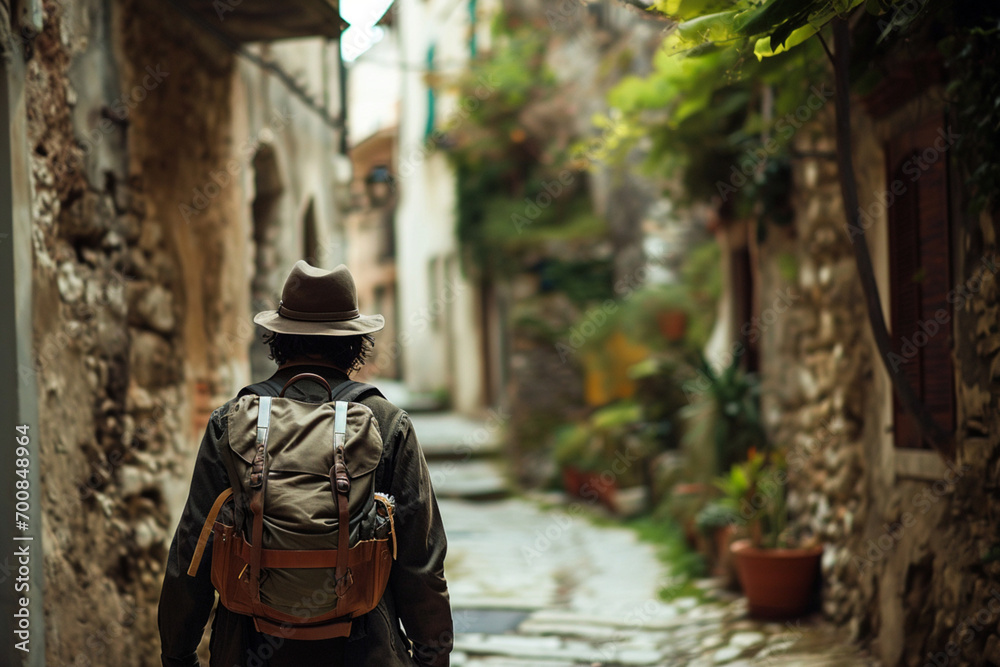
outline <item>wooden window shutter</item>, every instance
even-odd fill
[[[954,431],[954,370],[951,352],[952,315],[948,295],[952,289],[947,163],[947,155],[941,154],[923,176],[918,198],[920,216],[921,270],[924,276],[921,297],[921,316],[928,342],[922,349],[921,370],[922,399],[935,420],[947,430]]]
[[[951,279],[947,160],[946,153],[933,149],[944,118],[937,116],[890,142],[887,152],[890,168],[888,185],[901,184],[904,190],[888,208],[890,264],[890,308],[893,348],[908,380],[920,399],[944,429],[954,430],[954,372],[950,349],[952,316],[947,296],[952,288]],[[911,419],[902,409],[894,395],[894,439],[896,447],[925,448]]]
[[[890,253],[891,319],[891,329],[894,355],[892,363],[902,363],[904,375],[918,395],[922,397],[920,365],[921,350],[915,350],[915,356],[908,356],[911,352],[904,343],[904,338],[917,329],[920,314],[921,286],[919,271],[921,261],[919,227],[918,182],[912,184],[888,209]],[[900,407],[898,398],[894,393],[893,400],[894,429],[896,446],[913,446],[920,441],[915,426]],[[901,164],[890,173],[890,184],[902,178]]]

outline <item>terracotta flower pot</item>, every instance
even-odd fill
[[[755,549],[749,540],[737,540],[730,547],[735,559],[740,582],[747,599],[750,614],[755,617],[770,619],[785,619],[801,615],[809,609],[815,584],[819,576],[819,568],[823,546],[797,549]]]
[[[567,465],[562,467],[562,477],[564,488],[568,495],[575,497],[577,496],[581,484],[580,477],[580,472],[576,467]]]
[[[672,310],[659,313],[657,319],[661,333],[667,341],[673,342],[677,342],[683,339],[686,333],[687,327],[687,315],[684,311],[678,310]]]
[[[613,512],[617,510],[616,499],[617,485],[613,479],[609,480],[602,477],[601,473],[577,469],[575,466],[565,466],[562,471],[564,487],[568,495],[590,502],[600,502]]]
[[[712,492],[713,488],[711,485],[695,482],[693,483],[679,483],[674,486],[672,492],[675,495],[703,495]]]

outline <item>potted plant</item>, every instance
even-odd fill
[[[690,464],[692,477],[700,477],[706,483],[729,470],[732,465],[745,460],[749,450],[763,450],[767,442],[758,405],[759,386],[756,377],[740,368],[741,354],[734,354],[729,366],[717,371],[704,356],[699,354],[696,370],[698,379],[687,382],[683,387],[689,404],[681,410],[685,425],[682,442]]]
[[[787,473],[784,457],[778,452],[763,454],[752,450],[746,462],[732,466],[729,475],[719,480],[718,485],[725,495],[725,503],[737,514],[736,525],[743,527],[748,537],[732,542],[731,547],[740,583],[747,598],[750,614],[755,617],[773,619],[791,618],[803,614],[812,604],[823,548],[817,544],[792,546],[787,523],[786,491]]]
[[[619,512],[622,508],[618,498],[618,491],[626,487],[641,484],[643,480],[639,465],[631,464],[642,459],[642,440],[634,433],[640,426],[640,414],[638,406],[627,401],[596,410],[587,422],[570,426],[563,430],[556,443],[555,458],[561,469],[566,494],[591,502],[600,502],[613,512]]]
[[[657,314],[657,321],[659,326],[660,332],[666,341],[674,343],[682,341],[687,331],[688,321],[687,312],[680,309],[663,310]]]
[[[592,489],[602,503],[610,507],[613,503],[613,490],[602,485],[594,472],[600,468],[600,458],[595,435],[587,423],[570,425],[564,428],[557,437],[554,455],[560,469],[564,489],[570,497],[581,498]]]

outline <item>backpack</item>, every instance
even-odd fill
[[[373,610],[383,595],[395,553],[394,498],[374,491],[375,470],[381,458],[383,445],[377,421],[369,407],[351,399],[373,391],[371,386],[349,381],[338,387],[338,396],[349,400],[336,400],[324,377],[304,372],[291,378],[276,397],[241,392],[228,411],[228,446],[221,452],[233,486],[218,496],[205,521],[187,574],[195,576],[210,534],[214,537],[210,578],[222,605],[233,612],[252,616],[257,631],[286,638],[319,640],[350,635],[352,619]],[[289,386],[303,380],[317,382],[327,390],[328,402],[311,403],[283,397]]]

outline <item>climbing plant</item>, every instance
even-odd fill
[[[658,0],[653,7],[677,21],[678,27],[666,38],[663,49],[669,53],[697,57],[724,49],[744,55],[750,52],[760,61],[818,42],[825,52],[833,71],[838,173],[848,230],[862,230],[852,152],[850,99],[852,34],[849,20],[859,19],[861,10],[879,18],[880,33],[875,41],[882,41],[893,33],[907,29],[929,11],[938,10],[944,2],[905,3],[894,0],[676,0]],[[900,403],[914,419],[924,439],[946,457],[954,457],[954,435],[936,422],[922,403],[900,368],[890,363],[891,345],[868,247],[860,233],[851,232],[852,246],[866,301],[869,321],[878,350]],[[989,172],[980,175],[988,181]],[[992,118],[993,114],[987,113],[982,118]]]
[[[949,83],[946,93],[956,110],[955,117],[959,137],[954,149],[963,159],[961,164],[970,193],[970,213],[975,216],[984,210],[997,214],[998,204],[997,194],[1000,190],[1000,123],[997,119],[997,111],[1000,107],[1000,9],[994,9],[995,15],[986,18],[980,25],[963,26],[942,41],[941,47],[947,58],[946,63],[949,73]]]

